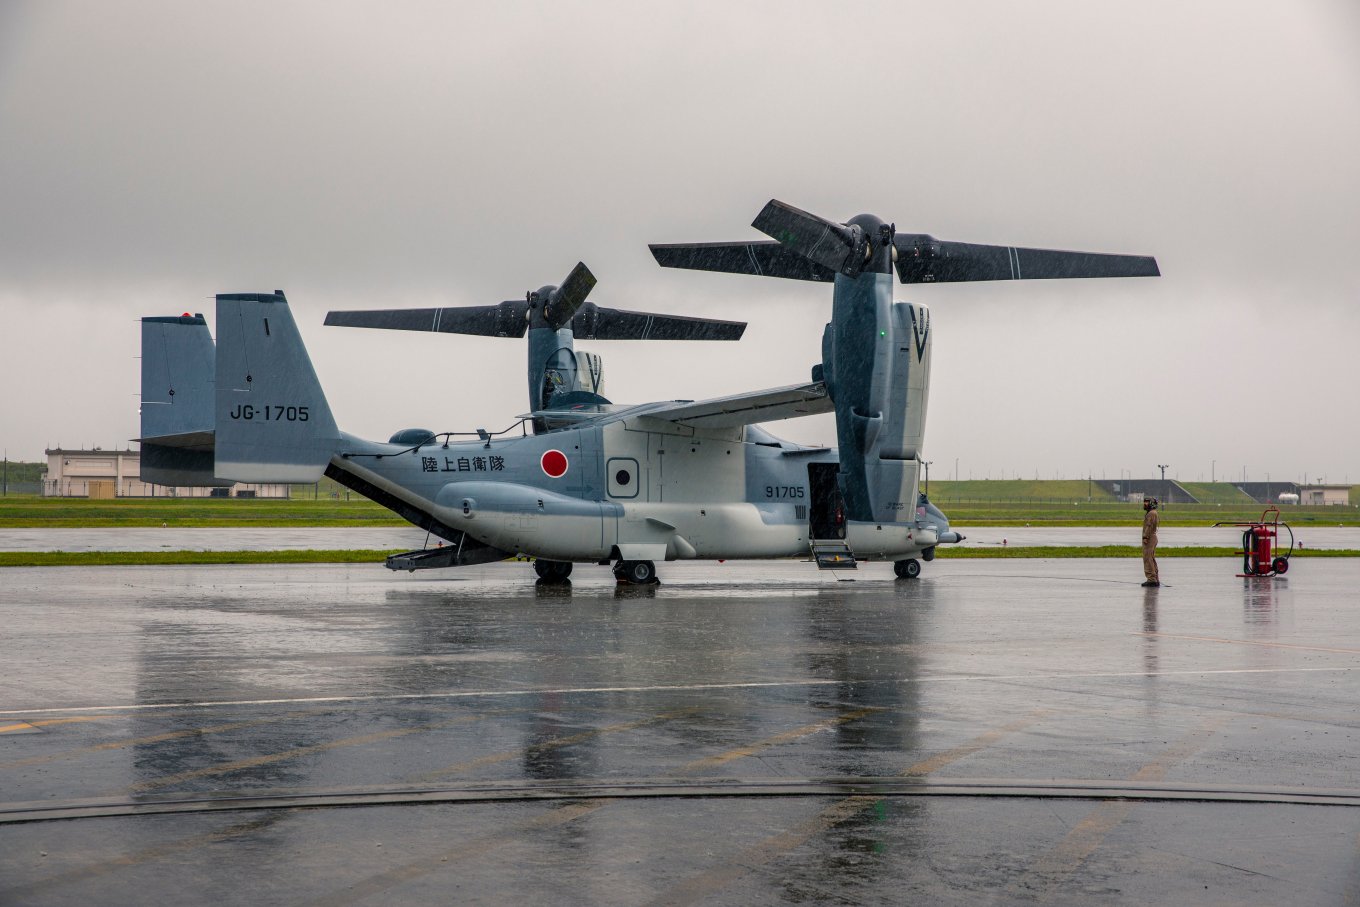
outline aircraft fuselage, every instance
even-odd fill
[[[331,460],[332,469],[383,491],[443,525],[502,551],[563,561],[666,560],[697,558],[776,558],[808,555],[815,525],[821,524],[820,538],[840,533],[858,557],[901,559],[931,549],[948,526],[940,515],[917,508],[915,480],[899,510],[917,511],[918,520],[889,523],[846,521],[834,483],[817,483],[817,470],[833,475],[839,460],[836,449],[799,447],[741,427],[714,429],[694,428],[647,416],[648,406],[638,406],[539,434],[460,443],[431,442],[415,449],[345,437],[346,448]]]

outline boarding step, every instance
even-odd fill
[[[820,540],[813,539],[811,543],[811,552],[819,568],[823,570],[832,569],[857,569],[856,559],[849,545],[842,539]]]
[[[419,569],[443,568],[455,565],[458,554],[458,547],[452,545],[425,549],[391,555],[386,558],[385,566],[389,569],[413,571]]]

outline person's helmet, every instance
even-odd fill
[[[1147,510],[1156,509],[1158,505],[1158,501],[1155,497],[1145,496],[1143,500],[1144,509]]]

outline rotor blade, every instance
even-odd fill
[[[857,274],[860,270],[854,267],[857,249],[862,258],[863,243],[852,228],[822,218],[776,200],[771,200],[754,220],[752,226],[775,239],[787,248],[834,272],[851,271]]]
[[[326,325],[466,334],[484,336],[523,337],[527,326],[526,315],[527,303],[521,300],[504,302],[491,306],[409,309],[330,311],[325,320]]]
[[[566,279],[552,294],[545,307],[544,316],[549,325],[555,330],[559,329],[570,320],[587,298],[598,281],[583,262],[578,262]]]
[[[833,280],[835,272],[784,247],[776,241],[754,241],[756,242],[655,244],[648,246],[659,265],[666,267],[734,273],[828,282]]]
[[[911,283],[1156,276],[1161,275],[1154,257],[1038,249],[939,241],[928,235],[899,233],[893,238],[898,254],[895,264],[901,283]]]
[[[592,303],[585,303],[572,320],[571,328],[576,339],[591,340],[740,340],[747,323],[702,318],[642,313],[600,307]]]

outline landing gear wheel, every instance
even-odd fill
[[[656,582],[656,569],[653,561],[620,561],[614,568],[614,576],[621,581],[634,585],[644,585]]]
[[[894,562],[894,570],[895,574],[898,578],[915,579],[919,577],[921,570],[921,563],[916,559],[910,558]]]
[[[1287,558],[1281,556],[1275,558],[1272,563],[1272,570],[1278,575],[1282,575],[1287,572],[1289,563]]]
[[[535,559],[534,564],[535,573],[543,580],[550,582],[562,582],[567,580],[571,573],[573,566],[571,562],[562,562],[540,559]]]

